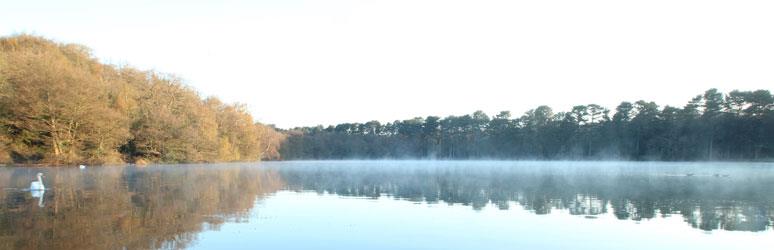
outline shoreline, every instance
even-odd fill
[[[566,159],[556,159],[552,160],[536,159],[409,159],[406,158],[402,159],[303,159],[281,160],[250,161],[244,162],[201,162],[179,163],[158,163],[136,164],[132,163],[114,164],[103,164],[85,165],[88,167],[126,167],[131,166],[136,167],[159,166],[205,165],[231,164],[243,164],[266,163],[273,164],[291,162],[440,162],[503,162],[526,163],[570,163],[574,164],[581,163],[648,163],[667,164],[671,163],[676,164],[723,164],[746,163],[752,164],[756,163],[761,164],[774,164],[774,160],[770,159],[764,160],[718,160],[708,161],[704,160],[698,161],[670,161],[648,160],[628,160],[606,159],[584,159],[580,160]],[[77,168],[78,164],[57,164],[25,163],[21,164],[15,163],[9,164],[0,164],[0,167],[41,168]]]

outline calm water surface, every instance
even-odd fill
[[[0,168],[0,249],[153,249],[184,248],[207,249],[616,249],[767,249],[774,244],[774,165],[767,163],[663,163],[443,161],[308,161],[243,164],[184,165],[136,167],[50,168]],[[45,193],[25,190],[38,172],[44,173]]]

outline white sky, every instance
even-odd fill
[[[451,0],[273,1],[70,1],[0,0],[0,36],[24,32],[91,47],[97,57],[108,63],[129,65],[179,75],[202,94],[217,96],[226,101],[246,103],[257,120],[286,127],[378,120],[383,122],[429,115],[461,115],[482,109],[492,116],[501,110],[510,110],[517,116],[529,109],[545,103],[556,111],[568,110],[574,104],[598,103],[612,109],[621,101],[652,100],[660,104],[683,105],[693,96],[713,86],[725,92],[732,90],[773,89],[774,74],[774,1],[657,0],[637,1],[610,0],[460,1]]]

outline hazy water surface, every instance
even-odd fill
[[[137,167],[46,168],[0,168],[0,249],[131,249],[184,248],[211,249],[617,249],[726,249],[767,248],[774,244],[774,165],[767,163],[661,163],[456,161],[303,161],[241,164],[180,165]],[[44,173],[45,193],[25,190],[38,172]]]

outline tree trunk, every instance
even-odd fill
[[[53,151],[55,156],[58,157],[61,155],[61,149],[59,144],[59,140],[55,133],[53,134],[52,135],[52,141]]]
[[[58,161],[59,156],[62,154],[61,145],[60,147],[61,140],[57,131],[56,121],[57,120],[53,119],[50,122],[50,130],[52,142],[52,149]]]
[[[711,136],[709,142],[709,143],[708,160],[712,161],[713,159],[713,146],[714,136]]]

